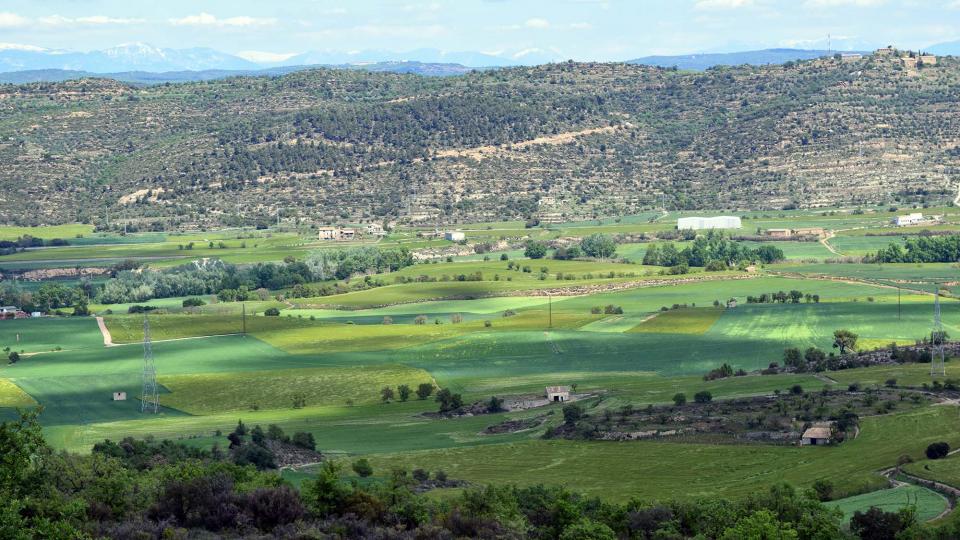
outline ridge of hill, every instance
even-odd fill
[[[443,78],[352,70],[309,69],[277,77],[250,77],[142,87],[100,78],[0,87],[0,210],[10,223],[101,222],[108,209],[112,220],[161,227],[229,225],[281,215],[318,221],[397,219],[412,222],[511,219],[558,213],[568,219],[633,212],[653,207],[739,209],[952,201],[960,176],[959,61],[949,57],[927,66],[894,54],[842,61],[831,57],[780,65],[720,67],[697,73],[628,64],[566,63],[485,71]]]

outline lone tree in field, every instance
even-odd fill
[[[597,233],[584,238],[581,242],[581,248],[584,253],[589,256],[601,259],[605,259],[613,257],[616,252],[616,243],[613,238],[605,234]]]
[[[427,316],[425,315],[418,315],[414,320],[414,324],[419,325],[423,325],[425,324],[427,320]]]
[[[851,331],[844,329],[839,329],[834,332],[834,337],[833,348],[838,348],[841,355],[845,354],[849,350],[855,347],[859,336]]]
[[[685,404],[687,400],[686,395],[682,393],[678,393],[674,395],[672,399],[676,406],[681,406]]]
[[[574,404],[569,404],[563,407],[563,413],[564,423],[569,426],[573,426],[583,417],[584,413],[583,409],[580,405],[573,403]]]
[[[422,383],[417,386],[416,394],[420,400],[424,400],[427,398],[433,393],[434,387],[431,383]]]
[[[408,400],[411,394],[411,388],[405,384],[398,386],[397,391],[400,401],[405,402]]]
[[[950,448],[948,443],[944,442],[937,442],[929,445],[926,450],[926,454],[927,458],[932,460],[939,459],[946,457],[949,453]]]
[[[390,387],[383,387],[381,391],[381,398],[384,403],[388,402],[394,398],[394,390]]]
[[[531,259],[541,259],[547,254],[547,247],[545,243],[536,240],[532,240],[527,242],[524,254],[527,257]]]
[[[708,391],[702,391],[695,394],[694,399],[696,403],[704,404],[712,402],[712,394]]]

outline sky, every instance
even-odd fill
[[[84,51],[97,50],[135,41],[168,48],[208,47],[258,61],[280,60],[289,55],[309,51],[337,51],[382,50],[399,52],[425,48],[453,51],[475,51],[515,57],[535,51],[545,51],[559,59],[614,61],[649,55],[734,51],[776,47],[827,48],[827,35],[834,50],[868,49],[889,44],[916,50],[935,43],[960,40],[960,0],[395,0],[210,0],[0,0],[0,44]]]

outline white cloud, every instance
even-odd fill
[[[524,22],[524,27],[528,28],[537,29],[545,29],[550,27],[550,23],[546,19],[540,18],[531,18]]]
[[[752,0],[698,0],[694,5],[694,9],[699,10],[729,10],[752,6],[755,2]]]
[[[74,18],[57,15],[52,15],[39,18],[37,21],[43,25],[54,26],[98,25],[121,25],[138,24],[146,22],[145,19],[131,18],[121,18],[98,15],[79,17]]]
[[[886,0],[807,0],[803,3],[805,7],[816,8],[849,7],[869,7],[878,6],[886,3]]]
[[[226,18],[219,18],[206,12],[202,12],[196,15],[190,15],[180,18],[168,19],[171,24],[179,26],[202,26],[225,27],[243,27],[266,26],[276,24],[277,20],[274,18],[258,18],[246,16],[237,16]]]
[[[954,0],[950,2],[949,2],[943,6],[947,9],[958,10],[960,10],[960,0]]]
[[[26,26],[30,20],[14,13],[6,12],[0,12],[0,28],[10,28]]]
[[[296,55],[298,53],[277,53],[262,51],[241,51],[236,53],[236,56],[257,63],[263,63],[282,62]]]

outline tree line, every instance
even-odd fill
[[[762,245],[755,248],[751,248],[741,243],[727,239],[720,232],[710,231],[705,235],[697,236],[689,246],[679,251],[671,241],[662,245],[655,243],[649,246],[643,258],[643,264],[669,267],[682,266],[704,267],[710,270],[723,270],[741,263],[763,262],[767,264],[785,259],[784,254],[780,248],[770,245]]]
[[[715,497],[656,501],[633,499],[624,503],[610,503],[560,487],[473,486],[450,498],[438,499],[414,492],[425,476],[400,469],[389,472],[380,482],[352,482],[338,463],[325,459],[316,475],[297,489],[275,473],[259,471],[253,463],[242,464],[226,455],[235,451],[207,450],[168,441],[103,441],[88,455],[53,451],[46,443],[34,412],[0,425],[0,446],[6,450],[0,465],[0,530],[6,538],[113,539],[230,537],[243,538],[310,538],[331,537],[412,539],[421,538],[591,539],[706,538],[731,539],[748,538],[838,539],[851,537],[843,527],[840,512],[821,505],[816,492],[779,484],[736,500]],[[948,538],[960,531],[950,522],[937,529],[921,527],[912,510],[890,513],[872,509],[853,518],[849,531],[863,538]],[[241,424],[230,434],[244,439],[238,447],[268,445],[270,437],[285,438],[274,430],[249,430]],[[358,476],[371,476],[373,467],[357,461],[355,471]]]

